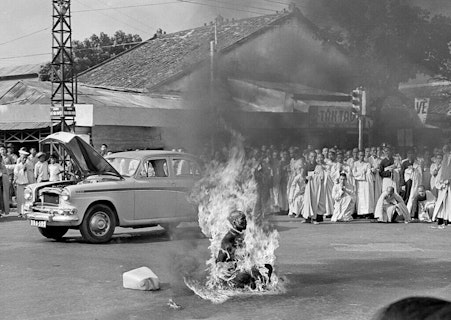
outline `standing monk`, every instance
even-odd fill
[[[371,151],[371,155],[369,158],[368,162],[370,163],[373,176],[374,194],[374,204],[376,205],[377,200],[379,199],[380,195],[382,192],[382,179],[379,172],[380,164],[382,159],[378,156],[377,148],[372,146]]]
[[[386,190],[390,186],[394,188],[395,193],[397,193],[397,184],[394,179],[395,175],[394,171],[395,171],[396,167],[395,162],[391,148],[392,147],[386,146],[384,149],[385,157],[381,160],[379,168],[379,173],[382,179],[382,190]]]
[[[368,217],[374,213],[374,190],[373,179],[371,170],[371,166],[365,159],[365,155],[363,151],[358,152],[358,160],[354,162],[352,170],[356,186],[356,191],[357,195],[356,199],[357,203],[357,214],[360,216],[366,216]]]
[[[436,179],[436,184],[438,191],[438,196],[434,210],[432,220],[433,221],[437,220],[439,229],[443,228],[448,224],[451,219],[451,159],[450,148],[446,145],[443,149],[444,153],[442,163]]]

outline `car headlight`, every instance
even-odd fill
[[[67,201],[69,201],[70,197],[70,194],[68,190],[67,189],[63,189],[62,194],[61,192],[61,196],[62,200]]]
[[[30,188],[25,188],[24,193],[24,199],[27,200],[31,200],[32,198],[32,192]]]

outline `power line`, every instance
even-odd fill
[[[276,12],[276,10],[272,9],[264,8],[260,7],[256,7],[247,5],[242,5],[239,7],[244,7],[252,9],[263,10],[267,11]],[[205,0],[203,1],[208,1],[213,2],[225,4],[227,3],[227,1],[213,0]],[[185,1],[183,0],[179,0],[183,2]],[[236,8],[232,9],[233,10]]]
[[[48,27],[46,28],[45,28],[38,30],[35,31],[21,36],[7,41],[2,43],[0,43],[0,45],[8,44],[9,43],[25,38],[30,36],[41,32],[47,30],[48,30],[52,27]]]
[[[149,29],[156,28],[149,25],[148,25],[135,17],[133,17],[123,12],[119,11],[119,9],[114,9],[114,8],[112,9],[116,11],[120,14],[139,23],[143,26]],[[111,8],[113,8],[110,5],[101,0],[97,0],[104,4]]]
[[[188,3],[200,5],[216,8],[220,8],[237,11],[251,13],[255,14],[262,15],[262,12],[258,12],[254,11],[240,9],[229,7],[213,5],[199,2],[188,0],[179,0],[179,2],[184,3]]]
[[[49,53],[40,53],[32,54],[17,56],[4,57],[0,57],[0,59],[4,60],[9,59],[13,59],[27,57],[38,56],[47,55],[51,55],[50,51]]]
[[[169,1],[167,2],[156,3],[150,4],[133,5],[123,6],[114,7],[104,8],[94,8],[85,10],[81,10],[71,11],[74,13],[87,12],[98,11],[102,11],[120,9],[130,8],[143,7],[161,5],[171,4],[175,3],[179,3],[181,1]]]
[[[97,13],[113,19],[122,23],[134,29],[145,33],[149,32],[149,30],[144,30],[136,27],[124,21],[111,16],[103,12],[99,12]],[[92,9],[92,7],[91,6],[84,3],[79,0],[78,1],[79,3],[84,6]],[[93,10],[89,10],[87,11],[91,11]],[[79,12],[81,11],[76,11]],[[72,12],[74,12],[73,10]]]

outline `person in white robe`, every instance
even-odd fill
[[[410,166],[404,171],[405,178],[409,177],[412,180],[409,196],[407,200],[407,207],[410,213],[411,211],[413,206],[413,202],[415,198],[416,194],[414,191],[418,190],[419,186],[422,185],[422,178],[423,180],[422,174],[423,174],[421,165],[415,160],[412,166]]]
[[[401,196],[395,192],[394,187],[390,186],[381,194],[378,200],[376,206],[375,213],[374,215],[378,222],[397,222],[396,218],[401,215],[404,219],[405,224],[406,223],[410,222],[410,214]]]
[[[334,222],[341,221],[345,222],[353,220],[352,216],[354,211],[355,203],[355,194],[352,185],[347,182],[347,177],[345,173],[341,173],[337,182],[334,186],[332,192],[332,196],[334,200],[334,211],[330,221]]]
[[[414,197],[410,211],[411,219],[417,219],[421,222],[432,222],[433,213],[435,205],[436,198],[431,191],[427,190],[424,185],[420,185],[414,193]]]
[[[441,164],[443,159],[443,155],[439,152],[435,157],[433,162],[429,168],[431,176],[430,181],[431,191],[434,195],[436,198],[438,194],[437,185],[437,179],[438,173],[441,167]]]
[[[451,156],[449,146],[446,145],[443,149],[444,152],[443,157],[442,164],[437,176],[436,184],[438,191],[438,195],[436,203],[433,214],[432,220],[437,222],[439,228],[445,228],[448,224],[451,219]]]
[[[324,167],[324,157],[321,153],[316,156],[316,165],[314,171],[308,171],[307,178],[307,185],[305,191],[303,205],[302,216],[304,219],[304,221],[310,221],[314,224],[317,224],[324,219],[323,218],[327,211],[327,200],[325,184],[326,171]],[[307,168],[308,170],[311,168]]]
[[[19,152],[20,156],[17,163],[14,168],[14,182],[16,186],[17,194],[16,198],[17,204],[17,209],[20,218],[24,213],[24,208],[25,202],[24,195],[24,191],[27,185],[29,184],[27,172],[28,168],[27,167],[27,157],[29,154],[28,152],[21,150]]]
[[[379,173],[379,169],[381,161],[381,159],[378,155],[377,148],[372,146],[371,151],[371,155],[368,160],[369,164],[370,162],[371,169],[373,176],[373,182],[374,198],[373,196],[374,202],[374,208],[376,205],[376,203],[379,198],[381,193],[382,193],[382,179]]]
[[[358,160],[354,162],[352,172],[356,186],[357,215],[362,216],[366,216],[370,215],[374,213],[374,195],[373,174],[371,170],[371,165],[363,159],[365,155],[363,151],[358,152]]]
[[[289,214],[287,215],[294,217],[298,217],[302,215],[303,198],[305,191],[305,178],[303,164],[303,160],[299,159],[293,163],[293,168],[295,172],[295,175],[291,182],[292,184],[289,189],[291,193],[288,195],[289,209]]]

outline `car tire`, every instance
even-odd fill
[[[113,234],[116,226],[116,217],[113,211],[109,206],[102,204],[97,204],[88,209],[80,226],[80,231],[84,240],[90,243],[105,243],[111,240]]]
[[[38,229],[41,234],[42,235],[47,238],[52,239],[59,241],[60,241],[67,232],[69,228],[68,227],[48,226],[44,228],[39,227]]]

